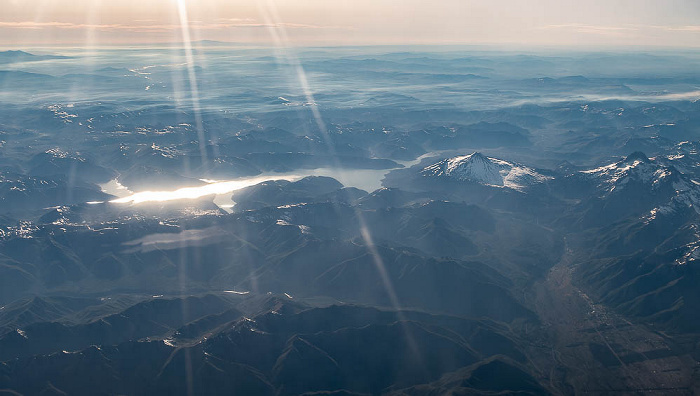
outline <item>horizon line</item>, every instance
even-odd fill
[[[334,44],[324,43],[292,43],[284,47],[291,48],[360,48],[383,47],[487,47],[496,48],[501,47],[531,49],[570,49],[574,50],[589,49],[623,50],[627,49],[682,50],[700,50],[700,44],[694,45],[626,44],[560,44],[538,43],[504,42],[461,43],[457,42],[427,42],[423,43],[338,43]],[[58,43],[37,42],[15,43],[0,43],[0,49],[8,48],[29,47],[81,48],[120,47],[145,47],[149,46],[170,47],[177,47],[187,45],[185,41],[155,41],[153,42],[107,42],[96,45],[87,45],[83,43],[72,42]],[[204,39],[193,41],[189,44],[200,44],[216,46],[278,48],[279,46],[269,42],[243,42]]]

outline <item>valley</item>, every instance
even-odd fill
[[[548,347],[540,346],[540,353],[545,355],[538,361],[545,367],[551,367],[548,378],[552,387],[563,394],[614,394],[627,393],[646,394],[691,395],[697,392],[698,363],[691,352],[677,344],[662,332],[646,325],[632,322],[597,303],[571,282],[574,269],[574,252],[567,248],[565,255],[534,288],[533,303],[541,320]],[[550,344],[551,356],[545,356]]]

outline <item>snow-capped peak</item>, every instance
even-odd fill
[[[425,177],[445,177],[463,181],[471,181],[487,185],[521,190],[528,186],[539,183],[552,178],[538,173],[533,169],[520,165],[494,158],[487,157],[480,153],[476,152],[469,155],[449,158],[424,168],[420,173]]]
[[[650,162],[650,160],[643,152],[637,151],[636,151],[627,156],[624,160],[625,163],[633,163],[637,161],[646,163]]]

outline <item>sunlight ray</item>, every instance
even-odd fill
[[[190,88],[190,93],[194,115],[195,123],[199,145],[201,160],[203,166],[205,169],[208,163],[206,147],[207,143],[201,113],[200,100],[196,73],[190,29],[190,25],[187,8],[186,0],[177,0],[178,11],[181,29],[182,46],[186,56],[188,77]]]
[[[269,28],[276,46],[280,48],[280,53],[284,56],[287,63],[293,67],[299,85],[309,107],[317,127],[334,161],[334,169],[340,169],[341,165],[332,140],[314,97],[314,94],[301,61],[290,47],[289,37],[278,13],[274,0],[267,0],[264,6],[259,8],[266,24]],[[402,311],[402,307],[383,260],[377,249],[365,220],[363,214],[357,207],[352,206],[358,220],[362,239],[371,256],[391,304],[396,311],[400,320],[411,349],[414,354],[419,355],[417,344],[405,323],[406,318]],[[339,173],[336,177],[344,186],[348,183]]]

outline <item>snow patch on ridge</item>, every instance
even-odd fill
[[[670,202],[652,209],[644,218],[647,223],[654,220],[660,215],[668,215],[683,207],[691,207],[700,214],[700,183],[690,178],[671,164],[667,164],[668,158],[647,158],[644,154],[637,152],[622,160],[596,169],[581,171],[580,174],[595,180],[603,192],[603,196],[623,190],[629,183],[640,183],[648,187],[650,193],[669,194]]]
[[[637,180],[645,183],[649,183],[655,187],[661,185],[664,180],[672,175],[671,168],[662,166],[640,154],[635,153],[623,160],[609,165],[590,170],[581,171],[580,173],[586,175],[596,178],[601,179],[601,185],[607,185],[609,191],[613,191],[617,187],[626,184],[631,180]]]

